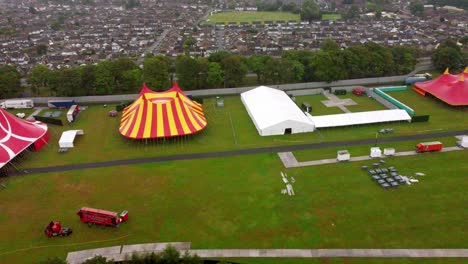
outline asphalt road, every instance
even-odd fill
[[[118,166],[140,164],[184,160],[189,160],[209,158],[216,158],[234,156],[267,153],[287,152],[310,149],[316,149],[336,147],[342,147],[374,144],[376,140],[374,137],[370,139],[356,140],[326,142],[272,147],[256,148],[236,150],[201,153],[193,153],[165,156],[106,161],[102,162],[75,164],[68,165],[37,168],[31,168],[18,171],[10,174],[11,176],[68,171],[77,170]],[[377,139],[379,143],[384,143],[414,140],[420,140],[468,134],[468,128],[467,130],[432,133],[403,136],[381,138]]]

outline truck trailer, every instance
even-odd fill
[[[0,103],[0,107],[4,109],[22,109],[33,108],[34,106],[33,100],[29,99],[21,99],[19,100],[5,100],[5,101]]]
[[[119,215],[118,213],[94,208],[83,207],[76,213],[80,217],[80,221],[89,225],[94,225],[92,224],[107,226],[112,226],[117,227],[123,222],[128,221],[128,211],[122,211]]]
[[[75,104],[74,100],[66,99],[62,100],[49,100],[48,103],[48,107],[51,108],[68,108]]]
[[[443,147],[443,144],[440,142],[438,141],[434,141],[436,142],[423,142],[416,145],[416,152],[420,153],[424,152],[428,152],[441,151]]]

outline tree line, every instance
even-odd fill
[[[248,57],[222,51],[211,54],[207,57],[194,57],[182,55],[174,59],[166,56],[146,56],[141,69],[131,58],[121,58],[112,61],[106,60],[96,64],[52,70],[41,64],[36,65],[26,77],[31,95],[36,96],[75,96],[125,94],[138,92],[143,82],[147,83],[150,88],[160,91],[171,87],[173,82],[177,81],[182,89],[187,90],[207,89],[227,87],[239,87],[245,85],[246,74],[250,72],[256,75],[256,84],[276,85],[290,83],[321,81],[331,82],[335,80],[401,75],[411,72],[414,68],[419,51],[415,48],[406,46],[386,47],[372,42],[342,49],[331,38],[323,42],[320,51],[284,51],[281,57],[277,58],[266,55],[253,55]],[[434,63],[437,68],[463,68],[466,56],[460,48],[451,42],[439,47],[434,54]],[[21,96],[24,88],[20,84],[21,75],[11,66],[0,66],[0,98]]]

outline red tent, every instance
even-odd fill
[[[34,150],[38,150],[44,146],[49,140],[48,128],[46,124],[36,121],[28,121],[20,119],[5,110],[0,108],[0,168],[7,164],[11,160],[27,148],[32,145]]]
[[[119,131],[125,137],[136,139],[143,139],[164,138],[187,135],[196,133],[206,128],[207,122],[203,112],[202,105],[192,100],[185,95],[176,84],[169,90],[162,92],[155,92],[151,90],[144,84],[138,98],[130,105],[123,110]]]
[[[464,72],[457,75],[453,75],[448,72],[448,69],[439,77],[437,79],[424,82],[419,82],[415,84],[413,89],[418,93],[424,96],[428,93],[450,105],[457,106],[464,106],[468,105],[468,66]]]

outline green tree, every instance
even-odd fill
[[[263,81],[263,77],[265,69],[265,65],[268,60],[272,58],[271,57],[267,55],[254,55],[250,57],[249,57],[247,61],[247,65],[249,70],[257,75],[257,83],[259,83]]]
[[[328,38],[324,40],[321,45],[321,50],[326,51],[338,51],[340,50],[340,46],[337,44],[335,40],[331,38]]]
[[[197,79],[197,89],[203,89],[207,88],[208,83],[207,82],[209,67],[209,63],[210,63],[207,58],[201,57],[196,59],[197,61],[198,74]]]
[[[100,255],[96,256],[83,262],[83,264],[101,264],[114,263],[112,262],[108,262],[106,258],[102,256],[98,256]]]
[[[85,95],[95,95],[96,93],[95,80],[95,66],[93,65],[88,65],[80,67],[81,75],[81,85],[84,91],[85,91]]]
[[[281,69],[280,74],[282,83],[293,83],[300,82],[302,79],[304,75],[304,67],[300,62],[292,60],[282,59],[281,60]]]
[[[40,90],[44,88],[48,89],[48,83],[50,78],[51,72],[51,70],[46,66],[41,64],[37,64],[32,70],[30,73],[28,77],[28,81],[31,86],[32,90],[35,95],[37,95]]]
[[[264,77],[264,82],[269,83],[276,84],[280,84],[280,71],[281,69],[277,59],[274,59],[270,57],[268,57],[268,59],[265,63],[263,75]]]
[[[11,66],[0,66],[0,98],[16,97],[16,96],[20,95],[23,90],[21,86],[21,81],[20,83],[21,76],[19,72],[17,71],[15,67]]]
[[[112,62],[112,71],[114,83],[114,89],[115,93],[119,93],[126,92],[133,90],[138,84],[135,87],[135,82],[139,80],[134,79],[135,76],[131,72],[135,71],[133,70],[140,71],[135,63],[135,62],[128,58],[120,58]]]
[[[394,63],[395,67],[395,74],[406,74],[412,71],[413,70],[416,63],[416,59],[413,55],[412,49],[404,46],[396,46],[391,49]]]
[[[146,58],[144,62],[143,73],[143,78],[144,82],[148,84],[151,88],[159,91],[167,89],[171,85],[169,81],[169,69],[168,60],[162,56],[157,56],[150,58]]]
[[[303,4],[301,14],[300,12],[301,18],[301,20],[305,20],[309,21],[322,18],[321,17],[320,8],[314,0],[305,0]]]
[[[347,78],[347,74],[345,66],[343,57],[340,52],[331,52],[319,51],[315,53],[313,62],[312,63],[314,70],[314,76],[317,81],[323,81],[330,82]]]
[[[48,50],[48,46],[45,44],[38,44],[36,47],[36,53],[38,56],[45,55],[46,55]]]
[[[76,68],[65,68],[58,70],[57,75],[58,73],[57,84],[56,82],[57,87],[56,91],[58,96],[82,96],[86,94],[86,92],[83,88],[81,84],[81,73],[80,69]]]
[[[364,71],[361,67],[361,59],[359,55],[354,52],[350,49],[345,49],[342,53],[345,66],[349,78],[353,79],[357,78],[361,78],[365,76]],[[367,52],[364,48],[365,52],[362,56],[365,56]]]
[[[221,63],[222,60],[230,56],[231,54],[229,52],[225,51],[220,51],[210,54],[209,58],[209,62],[212,62]]]
[[[105,60],[100,62],[95,66],[94,71],[94,75],[95,81],[94,86],[96,90],[96,94],[99,95],[113,94],[114,88],[113,67],[113,63],[109,61]]]
[[[445,46],[443,46],[436,49],[437,50],[433,53],[432,60],[434,65],[437,69],[442,71],[443,70],[447,68],[452,69],[460,69],[464,67],[466,63],[466,61],[463,57],[463,53],[454,48]]]
[[[409,5],[409,7],[411,14],[416,15],[418,16],[422,14],[424,10],[424,6],[422,2],[418,0],[414,0],[416,1],[412,1]]]
[[[349,9],[345,16],[347,20],[348,19],[355,19],[360,17],[360,13],[359,8],[357,5],[352,5]]]
[[[242,58],[238,55],[232,55],[228,57],[223,59],[221,63],[222,68],[224,72],[225,80],[225,85],[228,87],[236,87],[242,84],[246,74],[248,70]]]
[[[168,264],[178,264],[180,260],[180,254],[178,250],[173,246],[169,244],[163,251],[161,255],[161,259],[163,263]]]
[[[195,41],[192,37],[188,37],[184,42],[183,44],[184,54],[187,56],[189,56],[193,48],[196,43]]]
[[[219,87],[220,87],[223,82],[224,78],[224,74],[221,67],[219,63],[214,62],[210,62],[208,67],[207,82],[210,88]]]
[[[185,89],[191,90],[192,89],[198,89],[198,75],[199,71],[198,64],[197,60],[192,58],[189,56],[184,55],[178,57],[176,61],[176,72],[179,85]]]

